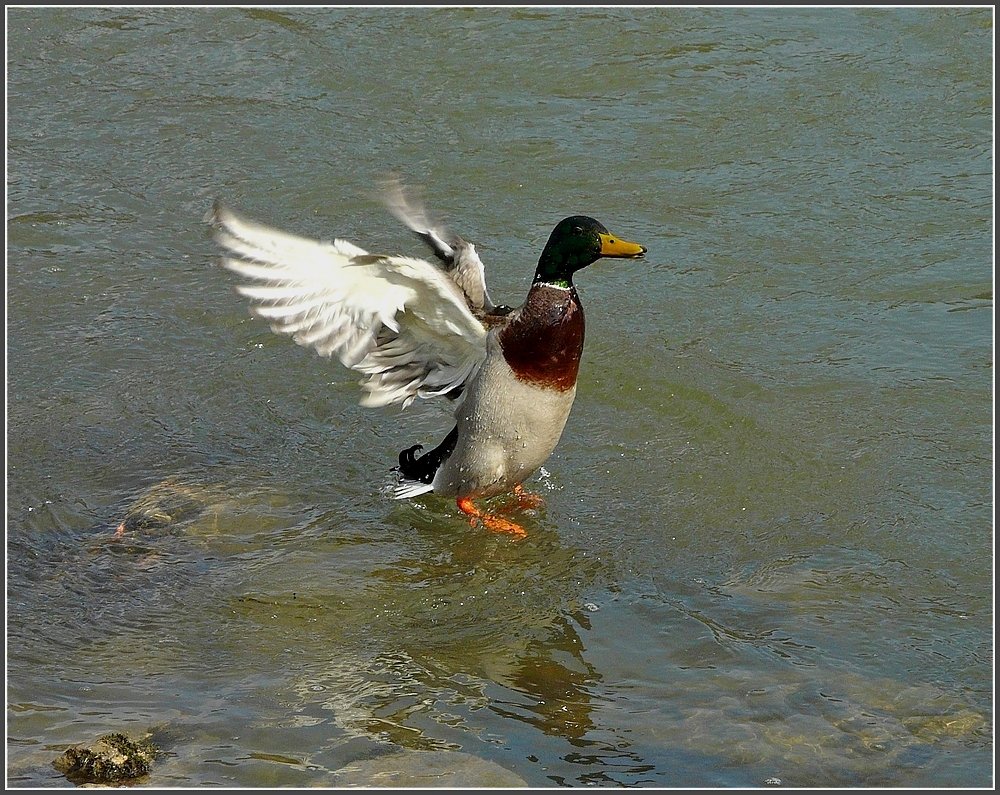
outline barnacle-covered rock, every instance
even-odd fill
[[[113,784],[138,778],[148,774],[157,752],[156,747],[146,738],[134,741],[122,733],[111,733],[102,736],[91,745],[76,745],[69,748],[53,762],[54,767],[75,783]]]

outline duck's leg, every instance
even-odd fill
[[[512,491],[517,498],[520,508],[537,508],[544,504],[544,499],[539,495],[529,492],[524,489],[522,484],[517,484]]]
[[[470,524],[475,526],[478,519],[484,526],[493,531],[509,533],[519,538],[527,537],[526,531],[520,526],[503,518],[484,513],[477,508],[469,498],[458,498],[456,502],[458,507],[462,512],[471,517]]]

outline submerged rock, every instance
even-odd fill
[[[130,543],[154,542],[169,536],[212,538],[242,532],[249,521],[255,529],[273,525],[275,508],[279,510],[289,502],[284,496],[254,486],[241,488],[230,484],[202,483],[189,478],[171,477],[149,487],[136,498],[115,521],[113,539]]]
[[[969,709],[959,709],[958,711],[935,715],[917,715],[903,718],[902,722],[913,735],[925,741],[932,742],[942,738],[961,738],[985,728],[987,724],[986,718],[981,714]]]
[[[336,772],[336,782],[338,786],[359,787],[482,788],[511,788],[526,787],[527,783],[520,776],[493,762],[465,753],[454,751],[422,751],[404,750],[371,759],[354,761]]]
[[[168,479],[150,488],[131,505],[115,531],[118,536],[136,532],[145,533],[167,529],[181,522],[192,520],[200,516],[212,505],[219,502],[223,499],[219,492],[208,487],[185,483],[175,479]]]
[[[133,740],[121,733],[110,733],[99,738],[93,744],[72,746],[53,762],[54,767],[75,783],[113,784],[138,778],[149,773],[150,767],[157,753],[156,747],[147,739]]]

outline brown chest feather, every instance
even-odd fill
[[[519,379],[536,385],[561,391],[569,390],[575,385],[584,341],[584,313],[574,288],[565,290],[545,285],[536,285],[530,291],[526,302],[519,314],[500,332],[499,339],[506,361]]]

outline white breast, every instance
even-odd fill
[[[489,335],[487,359],[468,388],[468,396],[457,410],[458,440],[455,450],[434,478],[434,493],[463,497],[485,497],[508,491],[531,475],[548,459],[560,439],[575,397],[576,387],[563,391],[541,388],[518,379],[504,359],[494,333]]]

